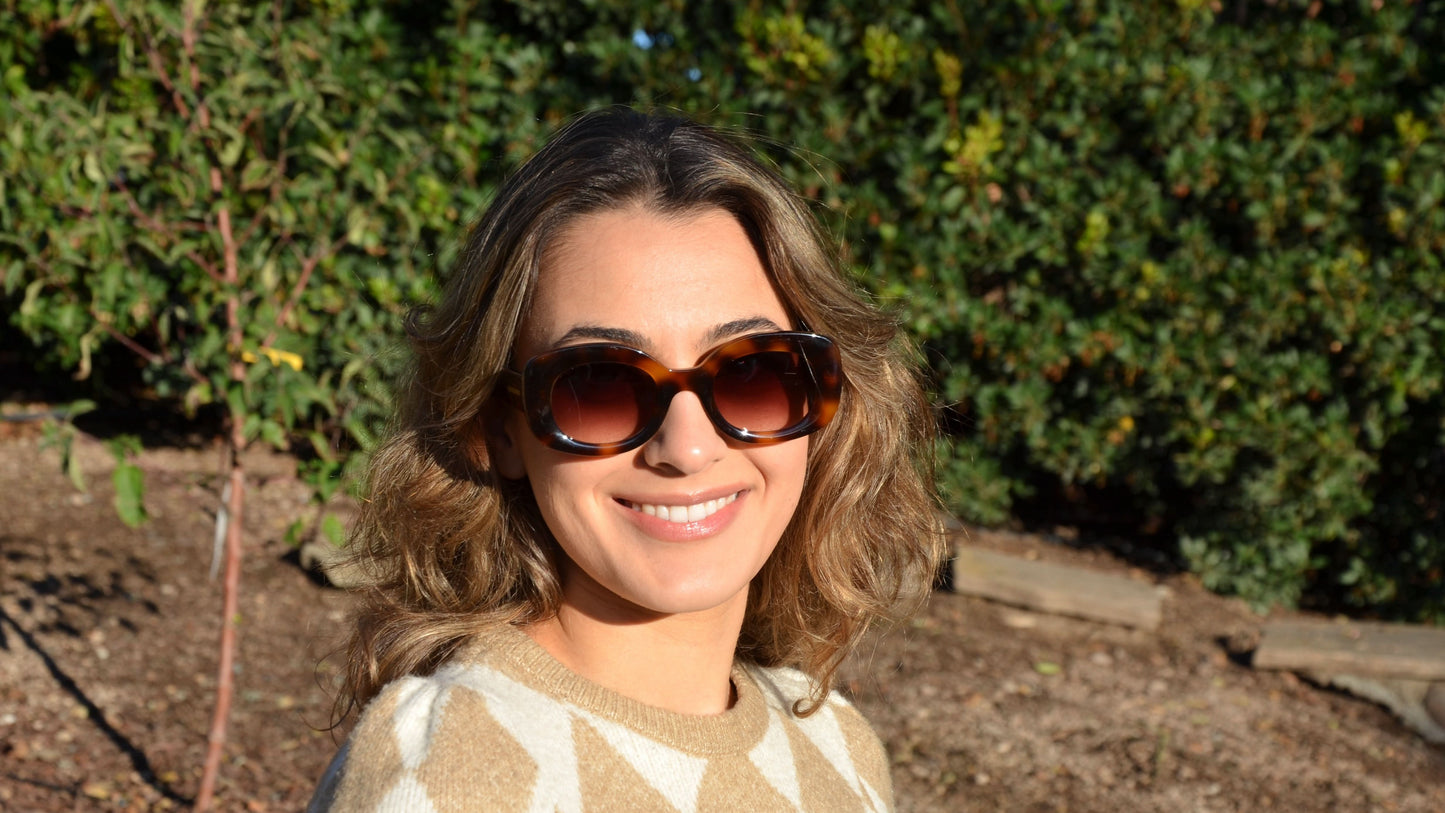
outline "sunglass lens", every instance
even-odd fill
[[[732,426],[753,432],[775,432],[793,427],[803,422],[808,412],[811,381],[799,351],[780,350],[758,352],[728,360],[717,373],[713,385],[713,399],[720,414]]]
[[[552,389],[551,404],[555,425],[567,436],[581,443],[602,444],[614,443],[632,436],[640,429],[645,418],[640,405],[652,403],[655,384],[646,372],[635,366],[611,362],[600,362],[576,366],[557,379]]]

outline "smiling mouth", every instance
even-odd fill
[[[736,500],[740,492],[736,492],[725,497],[689,505],[657,505],[636,503],[624,500],[618,500],[632,510],[672,523],[680,524],[700,521],[707,518]]]

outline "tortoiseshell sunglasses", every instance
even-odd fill
[[[842,376],[839,350],[829,338],[806,332],[775,332],[749,335],[729,341],[709,351],[694,368],[673,371],[636,348],[615,344],[583,344],[541,354],[528,361],[521,372],[503,370],[503,396],[527,416],[532,434],[551,448],[579,455],[602,456],[623,453],[643,445],[661,426],[673,397],[684,390],[697,395],[715,428],[727,437],[750,444],[774,444],[801,437],[823,427],[833,416],[839,404]]]

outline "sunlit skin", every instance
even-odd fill
[[[798,503],[804,481],[808,444],[805,438],[770,446],[742,444],[718,433],[695,395],[681,392],[673,401],[658,433],[638,449],[612,457],[582,457],[549,449],[529,433],[524,416],[513,409],[494,423],[488,438],[494,463],[505,477],[527,477],[545,520],[567,556],[561,566],[562,602],[558,617],[530,626],[529,633],[561,662],[595,682],[652,705],[690,713],[717,713],[730,703],[729,670],[746,606],[749,583],[770,556]],[[636,346],[673,369],[693,366],[708,350],[733,337],[794,327],[741,225],[722,209],[667,217],[633,206],[583,217],[562,233],[543,255],[536,291],[512,358],[517,369],[538,352],[603,340]],[[693,505],[735,496],[734,500],[702,520],[676,525],[642,513],[640,505]]]

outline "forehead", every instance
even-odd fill
[[[721,209],[706,209],[678,214],[662,214],[637,206],[585,215],[572,222],[553,239],[542,254],[537,282],[519,340],[518,355],[524,357],[548,349],[579,328],[614,329],[634,333],[662,352],[694,353],[703,349],[718,325],[762,318],[784,328],[791,326],[787,311],[745,230],[733,215]]]

